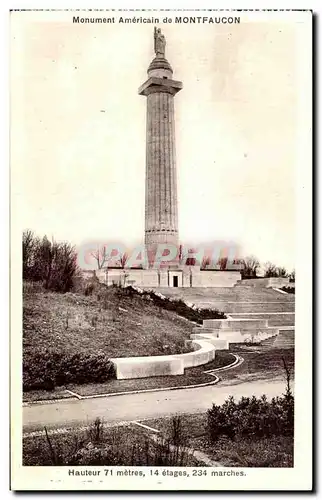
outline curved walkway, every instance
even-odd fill
[[[285,382],[280,380],[272,381],[264,380],[244,383],[229,386],[221,385],[191,389],[177,390],[120,396],[116,398],[107,397],[79,400],[67,400],[49,404],[35,405],[23,408],[23,420],[24,432],[43,428],[45,426],[52,428],[64,426],[68,427],[91,422],[98,417],[102,418],[105,422],[111,422],[139,420],[161,417],[177,413],[197,413],[206,411],[211,407],[212,403],[221,404],[231,395],[237,398],[244,396],[260,396],[265,393],[268,398],[283,394],[285,387]]]

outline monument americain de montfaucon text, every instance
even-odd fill
[[[174,97],[183,87],[183,82],[173,79],[173,70],[165,55],[166,41],[164,36],[159,28],[154,28],[154,49],[155,55],[147,70],[148,78],[139,88],[138,94],[147,98],[146,149],[145,211],[145,248],[154,255],[157,247],[162,244],[174,246],[179,251],[177,182]],[[178,257],[169,264],[157,269],[149,265],[142,269],[108,269],[104,278],[108,285],[117,282],[128,283],[142,287],[211,287],[234,286],[241,276],[238,269],[229,269],[224,271],[219,268],[202,270],[199,265],[190,266],[183,264]]]

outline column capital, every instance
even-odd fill
[[[182,89],[183,85],[181,81],[171,80],[173,79],[154,77],[150,77],[147,81],[140,86],[138,90],[139,95],[143,95],[146,96],[154,92],[165,92],[174,95]]]

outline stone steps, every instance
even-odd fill
[[[235,319],[247,318],[248,319],[250,318],[267,319],[269,326],[295,326],[295,312],[280,312],[258,313],[239,314],[233,313],[229,315],[231,317]]]
[[[247,287],[245,286],[233,287],[235,288],[219,287],[213,288],[199,287],[177,288],[159,288],[154,290],[166,296],[171,297],[181,298],[186,301],[192,302],[199,306],[199,303],[215,303],[219,302],[224,303],[244,303],[289,302],[293,303],[295,299],[293,295],[287,294],[281,294],[272,289]]]
[[[295,343],[295,332],[293,331],[282,331],[274,343],[274,347],[289,348],[290,348],[294,347]]]
[[[271,337],[279,335],[278,328],[268,326],[268,321],[265,319],[251,319],[245,318],[237,319],[231,318],[233,319],[215,320],[204,320],[202,327],[195,327],[192,334],[193,338],[201,338],[202,336],[215,339],[224,340],[230,343],[257,342],[261,342]]]
[[[272,345],[275,349],[277,347],[284,348],[290,348],[294,347],[295,343],[295,331],[293,330],[281,330],[278,336],[274,338],[268,339],[263,342],[262,343],[263,346],[272,347]]]

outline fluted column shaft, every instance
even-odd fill
[[[147,97],[147,120],[146,143],[146,180],[145,203],[145,238],[147,244],[168,242],[174,244],[178,243],[178,220],[176,174],[175,151],[174,108],[173,95],[166,92],[152,92]]]
[[[174,97],[182,88],[182,82],[172,79],[173,71],[167,59],[157,56],[151,63],[148,70],[148,80],[141,85],[139,93],[147,98],[146,154],[145,214],[145,242],[148,252],[154,250],[157,244],[162,243],[178,246],[178,221],[175,137]]]

